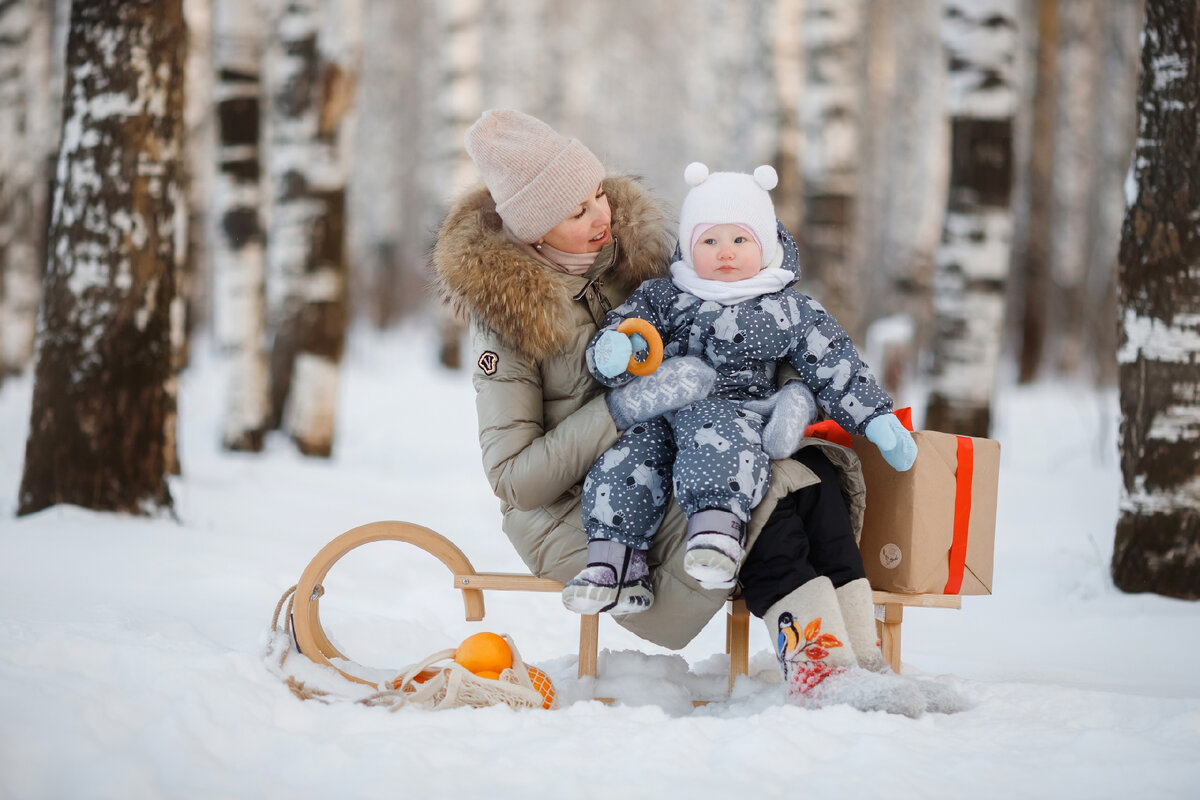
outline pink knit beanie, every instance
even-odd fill
[[[604,168],[592,152],[576,139],[564,137],[540,120],[522,112],[506,109],[493,109],[485,112],[466,133],[465,144],[468,153],[476,165],[495,202],[497,211],[508,228],[523,242],[535,242],[574,212],[578,206],[594,192],[604,177]]]

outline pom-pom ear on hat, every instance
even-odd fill
[[[771,165],[761,165],[754,170],[753,175],[756,181],[763,189],[768,191],[775,188],[778,184],[778,176],[776,171]]]
[[[708,178],[710,173],[708,167],[704,164],[700,162],[693,162],[685,168],[684,175],[685,182],[690,186],[697,186],[702,183]]]

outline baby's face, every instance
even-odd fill
[[[752,235],[740,226],[733,224],[723,224],[707,229],[692,249],[692,260],[695,271],[700,278],[728,282],[735,282],[752,277],[760,272],[762,267],[762,255],[761,248]]]

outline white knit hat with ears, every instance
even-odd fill
[[[679,240],[684,262],[693,267],[691,248],[693,234],[697,227],[731,223],[747,228],[757,238],[762,250],[763,265],[771,264],[779,247],[774,206],[768,191],[778,184],[777,172],[769,165],[758,166],[752,174],[729,172],[710,172],[707,166],[699,162],[694,162],[685,167],[684,180],[693,187],[684,199],[680,213]]]

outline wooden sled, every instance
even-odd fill
[[[463,552],[447,538],[426,527],[407,522],[383,521],[362,525],[338,536],[319,551],[303,572],[296,588],[292,622],[294,635],[300,652],[317,663],[332,667],[352,682],[373,685],[368,681],[340,669],[331,659],[350,660],[331,643],[323,630],[319,617],[319,601],[324,591],[322,583],[331,568],[347,553],[365,544],[383,541],[405,542],[428,552],[441,561],[452,575],[453,587],[462,591],[466,621],[481,621],[485,614],[483,591],[504,591],[561,592],[563,583],[526,574],[478,572]],[[961,597],[952,595],[908,595],[875,591],[876,617],[885,658],[896,672],[900,672],[900,631],[905,606],[961,608]],[[731,690],[738,676],[747,674],[750,615],[742,598],[729,601],[726,618],[726,651],[730,658],[729,685]],[[580,619],[578,677],[597,677],[599,615],[582,615]]]

